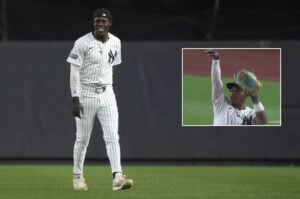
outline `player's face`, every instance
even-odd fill
[[[103,17],[97,17],[95,18],[94,19],[94,33],[98,36],[104,36],[108,34],[110,26],[111,26],[111,22],[107,18]]]
[[[240,104],[244,104],[246,100],[246,99],[248,96],[247,94],[242,88],[238,87],[234,87],[230,89],[231,95],[231,100],[233,103]]]

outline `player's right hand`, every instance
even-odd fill
[[[218,60],[219,59],[219,55],[217,51],[212,49],[207,49],[209,50],[205,50],[204,53],[211,57],[215,60]]]
[[[79,100],[79,97],[72,97],[73,109],[73,115],[76,117],[81,118],[82,114],[83,116],[84,111],[83,107]]]

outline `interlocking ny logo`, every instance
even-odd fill
[[[245,116],[244,115],[243,122],[242,124],[245,125],[251,125],[252,123],[252,116],[251,116],[248,118]]]
[[[117,54],[117,51],[115,51],[114,55],[111,49],[108,54],[109,56],[109,62],[110,64],[113,63]]]

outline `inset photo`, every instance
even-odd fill
[[[212,49],[208,48],[182,48],[182,126],[276,126],[281,126],[281,48],[216,48]]]

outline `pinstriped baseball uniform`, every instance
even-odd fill
[[[243,110],[239,110],[233,107],[230,102],[225,96],[223,90],[223,84],[221,78],[220,60],[212,60],[211,76],[212,84],[212,99],[214,115],[214,120],[213,124],[217,126],[228,125],[240,125],[253,124],[253,119],[255,118],[256,114],[255,115],[255,110],[248,107],[247,107]]]
[[[92,33],[89,33],[76,40],[73,48],[67,60],[71,64],[79,67],[80,81],[80,90],[73,92],[77,92],[84,109],[84,112],[80,119],[76,117],[76,126],[77,130],[76,135],[76,139],[74,147],[74,162],[73,173],[78,174],[83,174],[83,166],[86,154],[87,146],[88,146],[95,118],[98,118],[103,131],[103,136],[106,146],[107,157],[109,158],[112,172],[122,172],[120,156],[120,150],[118,130],[118,110],[115,96],[112,85],[113,81],[113,66],[117,65],[121,63],[121,43],[118,37],[108,33],[109,39],[104,43],[101,42],[95,39]]]

